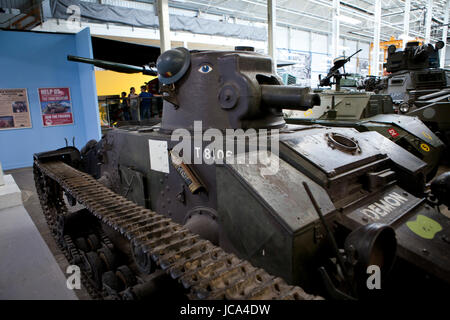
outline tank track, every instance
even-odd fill
[[[101,223],[120,233],[129,243],[139,270],[146,270],[148,274],[154,273],[157,266],[183,286],[188,299],[295,299],[302,300],[321,299],[320,297],[308,294],[300,287],[288,285],[283,279],[270,275],[261,268],[256,268],[248,262],[228,253],[166,217],[139,206],[107,188],[92,177],[60,161],[41,162],[35,159],[34,172],[36,187],[44,214],[56,240],[70,262],[76,264],[86,260],[86,253],[75,246],[71,237],[63,233],[59,225],[68,214],[63,194],[84,206],[84,210]],[[92,282],[93,274],[89,271],[82,274],[91,280],[83,282],[93,298],[139,298],[132,291],[136,288],[131,285],[125,290],[126,294],[112,296],[105,292],[105,287],[98,286],[98,279]],[[100,227],[92,231],[101,242],[101,246],[112,246]]]

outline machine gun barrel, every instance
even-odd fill
[[[360,49],[358,50],[347,58],[346,57],[347,62],[350,61],[351,58],[358,53],[362,51],[362,49]]]
[[[70,61],[85,63],[94,65],[101,68],[105,69],[119,72],[124,73],[141,73],[145,75],[156,76],[157,72],[156,68],[153,68],[149,66],[137,66],[113,62],[102,60],[93,59],[69,55],[66,58]]]
[[[268,107],[282,108],[286,109],[301,110],[306,110],[316,105],[320,105],[320,96],[317,94],[310,93],[309,88],[304,88],[292,86],[274,85],[261,85],[261,96],[262,104]]]
[[[334,65],[332,66],[328,72],[327,76],[323,79],[319,74],[319,82],[320,80],[319,86],[329,86],[332,84],[330,81],[334,76],[336,80],[336,91],[340,91],[340,78],[347,75],[345,72],[345,64],[349,62],[352,57],[361,51],[363,50],[361,48],[354,53],[348,57],[347,58],[343,57],[339,57],[337,58],[333,61]],[[340,68],[344,68],[344,72],[342,75],[339,70]]]

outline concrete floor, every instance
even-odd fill
[[[17,184],[22,191],[22,195],[23,203],[31,218],[54,256],[62,271],[64,272],[69,264],[55,242],[47,225],[40,206],[39,200],[36,194],[34,183],[32,168],[23,168],[21,169],[10,170],[4,173],[7,174],[12,174]],[[81,290],[74,290],[79,299],[86,300],[90,300],[90,296],[82,286]],[[450,170],[450,166],[441,166],[438,171],[438,175],[442,173]],[[450,218],[450,211],[446,208],[441,207],[441,211]]]
[[[1,254],[0,265],[0,300],[76,300],[77,297],[73,290],[68,289],[66,285],[66,278],[42,237],[22,204],[11,207],[0,209],[0,250]],[[19,196],[21,192],[16,192]]]
[[[55,258],[64,275],[69,264],[68,263],[64,255],[58,247],[48,227],[41,209],[40,203],[35,188],[32,168],[22,168],[13,170],[5,171],[5,174],[11,174],[22,192],[22,197],[23,205],[27,211],[48,247]],[[80,290],[75,289],[74,291],[79,299],[84,300],[90,300],[90,296],[83,286]]]

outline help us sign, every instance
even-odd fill
[[[44,127],[51,126],[73,124],[73,118],[70,93],[70,88],[38,88],[40,101],[41,111],[43,122]]]

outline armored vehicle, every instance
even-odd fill
[[[35,180],[44,212],[57,240],[72,263],[80,265],[96,294],[116,298],[145,298],[164,295],[165,290],[172,300],[179,292],[195,299],[317,299],[316,294],[335,299],[352,299],[376,296],[419,295],[446,292],[450,279],[450,259],[449,255],[450,219],[439,212],[438,204],[448,205],[449,174],[440,176],[431,193],[425,189],[425,162],[376,132],[359,132],[352,128],[340,128],[317,125],[286,125],[282,111],[288,108],[306,110],[320,103],[320,97],[303,88],[281,85],[270,58],[253,52],[237,51],[189,51],[182,47],[163,52],[156,65],[164,100],[162,121],[159,125],[122,127],[107,131],[100,141],[91,141],[80,151],[72,147],[36,154],[34,158]],[[367,270],[376,274],[374,285],[380,290],[369,290]],[[402,286],[413,277],[415,286]]]
[[[434,46],[430,44],[424,45],[419,45],[418,42],[408,42],[404,50],[399,50],[392,44],[388,49],[388,54],[387,61],[384,66],[389,75],[383,78],[381,84],[379,85],[380,93],[386,93],[391,95],[395,103],[403,106],[402,113],[406,113],[406,106],[414,107],[415,102],[420,96],[438,92],[448,86],[447,81],[446,70],[439,68],[439,50],[443,48],[444,43],[440,41]]]
[[[450,82],[450,70],[447,70],[439,68],[439,51],[444,45],[443,41],[438,41],[434,46],[430,44],[426,45],[420,45],[416,42],[409,42],[404,50],[399,50],[392,44],[388,49],[388,55],[385,67],[389,75],[380,79],[377,83],[366,90],[371,89],[383,94],[388,94],[392,96],[397,111],[401,114],[416,116],[422,121],[446,143],[450,142],[450,102],[449,98]]]
[[[320,77],[320,86],[327,86],[336,85],[336,90],[330,90],[320,91],[321,104],[306,111],[289,110],[285,112],[287,123],[308,125],[317,124],[335,127],[352,127],[362,132],[367,131],[376,131],[403,147],[427,163],[426,172],[426,180],[431,180],[435,175],[446,145],[421,121],[416,117],[395,114],[392,98],[387,94],[377,94],[369,92],[353,91],[341,89],[342,78],[347,76],[345,65],[353,55],[361,51],[361,49],[348,58],[342,57],[336,58],[325,79]],[[343,68],[343,73],[339,72]]]

